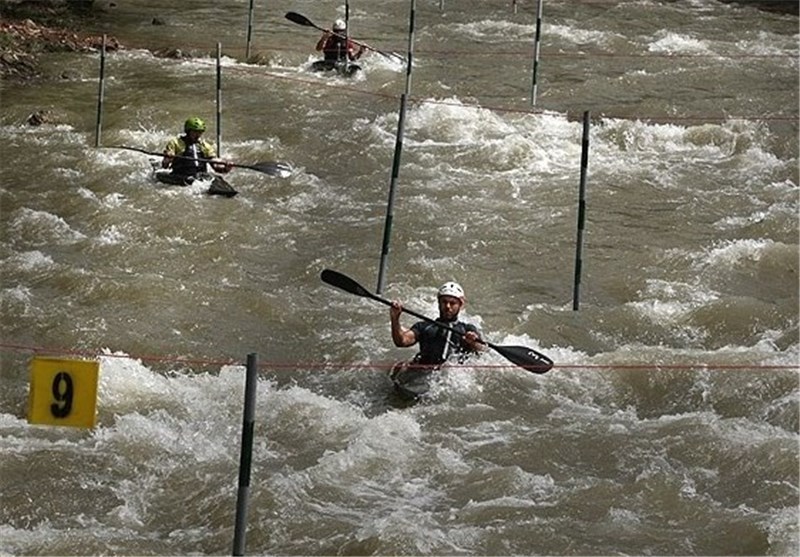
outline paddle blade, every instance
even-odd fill
[[[316,27],[309,19],[302,15],[296,12],[290,11],[285,14],[285,18],[297,24],[305,26]]]
[[[330,285],[341,289],[348,292],[362,297],[375,298],[375,296],[354,280],[336,271],[329,269],[324,269],[321,273],[321,280]]]
[[[264,161],[266,162],[259,162],[253,165],[246,167],[272,176],[283,178],[291,176],[293,169],[289,164],[282,162]]]
[[[501,346],[490,344],[488,345],[512,363],[529,371],[540,374],[547,373],[553,366],[553,362],[546,356],[530,348],[522,346]]]
[[[231,184],[219,176],[215,176],[207,192],[210,195],[216,195],[230,198],[236,196],[238,193]]]
[[[320,275],[322,281],[352,294],[377,301],[390,306],[392,303],[371,292],[346,275],[331,269],[324,269]]]

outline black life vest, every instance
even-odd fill
[[[207,158],[200,142],[189,144],[186,137],[181,135],[180,140],[185,146],[185,150],[179,155],[189,158],[174,158],[172,164],[172,173],[187,176],[193,176],[199,173],[207,172],[207,163],[203,159]]]
[[[453,357],[461,363],[474,353],[463,340],[463,335],[468,331],[478,332],[477,327],[460,321],[446,322],[436,319],[448,325],[458,333],[453,332],[429,322],[419,322],[413,325],[411,329],[415,332],[421,350],[415,359],[417,363],[431,365],[439,365]]]

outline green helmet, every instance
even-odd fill
[[[203,132],[206,130],[206,126],[205,122],[201,119],[197,117],[193,117],[185,120],[184,130],[185,132],[194,131],[198,131]]]

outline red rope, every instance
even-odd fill
[[[100,351],[81,350],[25,345],[5,343],[0,343],[0,351],[4,350],[37,354],[79,356],[93,358],[117,358],[156,362],[168,362],[176,364],[189,364],[201,366],[219,366],[232,365],[245,366],[245,361],[160,356],[128,354],[110,354]],[[800,363],[793,365],[766,365],[762,364],[740,365],[697,363],[698,364],[570,364],[554,365],[554,369],[639,370],[792,370],[800,370]],[[297,369],[391,369],[397,362],[356,363],[340,362],[260,362],[259,368],[284,369],[292,370]],[[505,368],[514,367],[513,364],[490,364],[472,363],[460,365],[451,365],[452,368],[462,367],[471,368]]]

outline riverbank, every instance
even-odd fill
[[[20,21],[8,21],[4,19],[0,24],[0,39],[2,46],[2,54],[0,54],[0,77],[7,79],[27,80],[39,77],[38,59],[41,54],[48,52],[89,52],[102,48],[103,40],[102,36],[83,35],[66,29],[49,27],[28,19]],[[113,37],[106,37],[106,49],[110,51],[120,49],[120,43]]]
[[[5,0],[0,3],[0,77],[4,80],[30,80],[41,76],[37,61],[42,54],[50,52],[88,52],[100,49],[103,43],[103,37],[80,32],[81,25],[88,17],[92,17],[93,2],[69,2],[65,0],[38,0],[34,2],[22,0]],[[112,51],[122,47],[115,37],[106,37],[106,49]]]
[[[0,80],[29,80],[39,77],[38,59],[45,52],[88,52],[98,50],[102,47],[104,37],[80,32],[88,18],[96,17],[98,13],[116,8],[114,0],[105,1],[101,4],[92,0],[0,0]],[[798,14],[798,2],[775,0],[719,0],[726,3],[749,4],[766,11]],[[106,37],[106,49],[112,51],[124,48],[115,37]],[[183,52],[170,50],[163,52],[154,52],[154,54],[169,57],[183,57]]]

